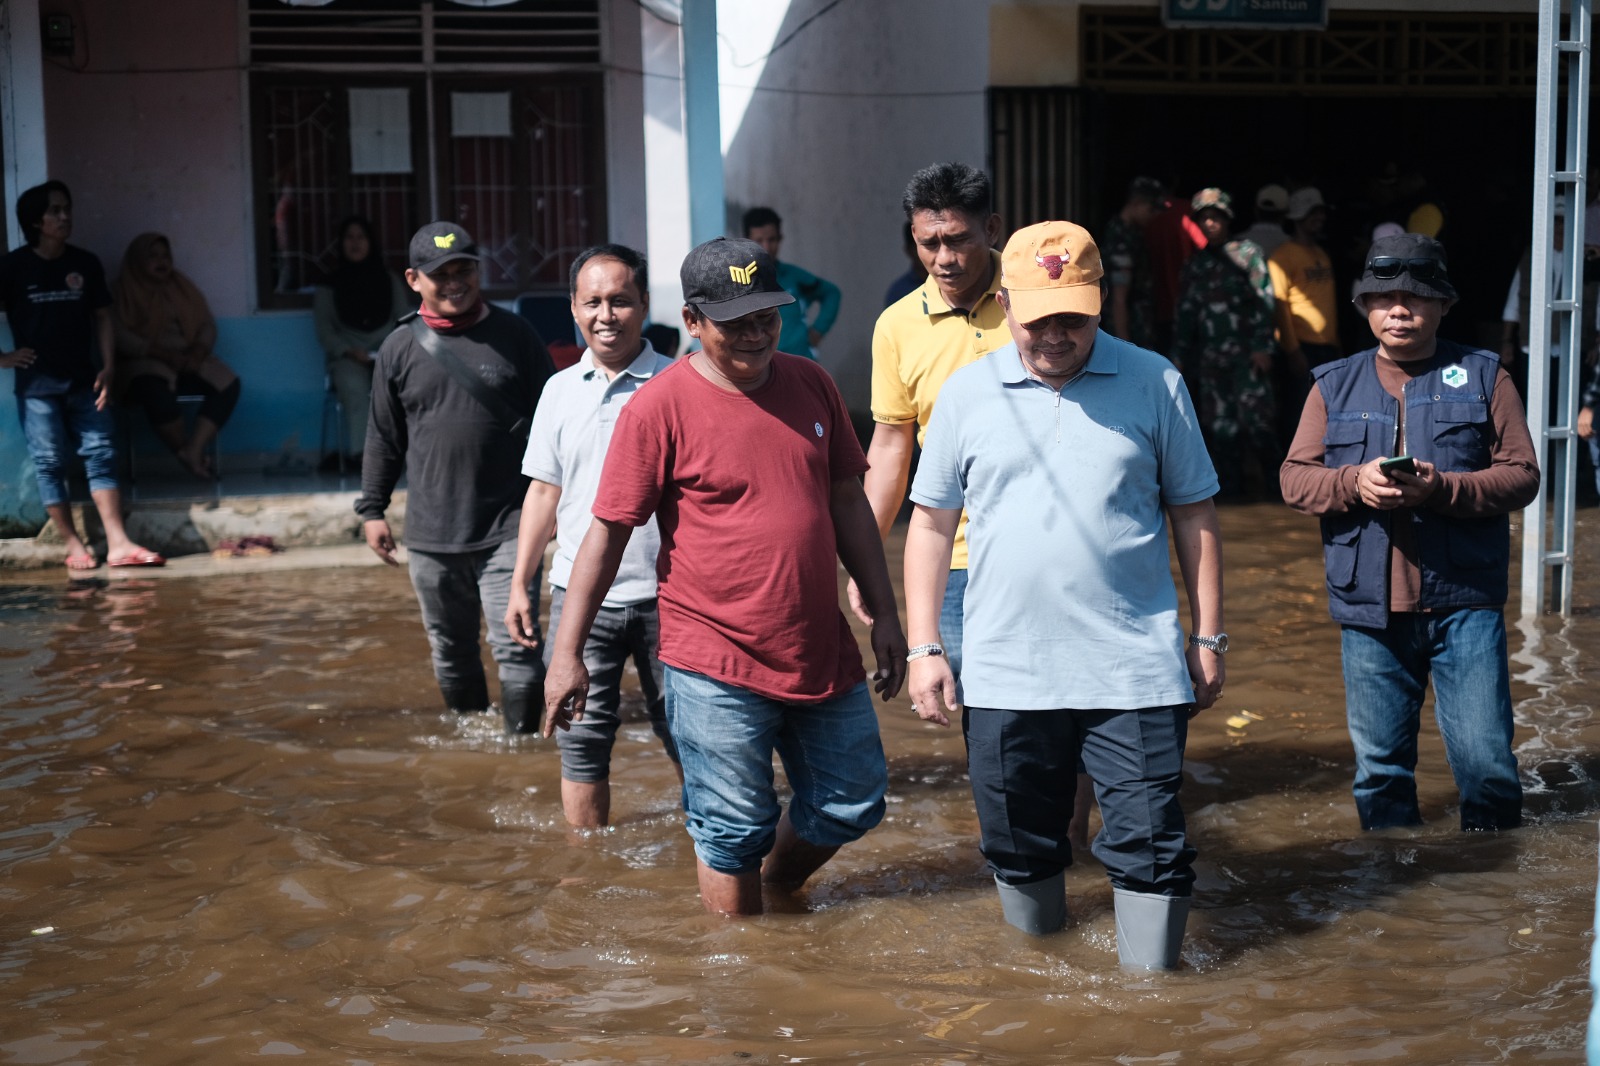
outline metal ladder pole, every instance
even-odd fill
[[[1592,18],[1592,0],[1572,0],[1566,36],[1561,35],[1562,0],[1541,0],[1538,102],[1537,106],[1528,373],[1527,420],[1543,473],[1539,497],[1525,510],[1522,549],[1522,612],[1526,617],[1550,610],[1570,615],[1571,599],[1578,439],[1575,434],[1583,331],[1582,254],[1587,193],[1586,174]],[[1566,198],[1563,248],[1553,248],[1557,196]]]

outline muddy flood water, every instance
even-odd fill
[[[614,828],[577,835],[561,819],[554,745],[500,737],[496,720],[443,715],[406,575],[382,568],[69,583],[53,570],[0,588],[0,1063],[225,1063],[283,1058],[322,1063],[1052,1063],[1415,1064],[1581,1062],[1595,893],[1600,731],[1592,705],[1600,669],[1600,566],[1579,575],[1576,616],[1510,626],[1528,826],[1496,837],[1458,834],[1452,784],[1429,712],[1421,757],[1425,829],[1363,836],[1353,814],[1336,629],[1326,616],[1315,522],[1265,505],[1225,510],[1229,673],[1225,702],[1196,719],[1184,795],[1199,856],[1196,901],[1180,973],[1133,977],[1117,970],[1109,885],[1090,856],[1069,872],[1070,928],[1038,941],[1007,928],[979,853],[959,734],[920,724],[903,697],[881,709],[892,784],[887,820],[831,863],[787,912],[734,921],[702,914],[671,766],[642,722],[627,727],[614,757]],[[1579,544],[1594,562],[1600,512],[1581,514]]]

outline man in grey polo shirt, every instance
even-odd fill
[[[910,497],[915,505],[905,549],[911,693],[918,716],[945,726],[959,704],[939,635],[939,612],[955,527],[966,507],[970,556],[963,643],[963,729],[984,854],[994,874],[1007,922],[1039,936],[1065,924],[1064,868],[1073,861],[1067,834],[1079,758],[1094,781],[1104,824],[1092,847],[1113,882],[1119,959],[1135,969],[1176,967],[1195,875],[1178,794],[1188,719],[1219,696],[1223,680],[1222,562],[1213,498],[1218,486],[1180,373],[1165,359],[1099,331],[1101,263],[1093,238],[1074,223],[1046,222],[1016,232],[1004,250],[999,298],[1014,342],[953,373],[939,395]],[[1192,635],[1186,648],[1166,551],[1169,522],[1188,595]]]
[[[532,479],[522,511],[513,590],[504,621],[513,639],[529,648],[538,647],[537,600],[526,592],[553,533],[558,543],[550,571],[551,601],[548,633],[557,632],[567,583],[578,548],[591,522],[591,510],[617,415],[633,395],[673,361],[656,353],[641,334],[648,315],[647,265],[641,253],[622,245],[601,245],[581,252],[570,270],[571,310],[588,347],[577,363],[550,378],[536,410],[521,471]],[[591,679],[584,716],[560,733],[563,813],[575,828],[608,825],[610,756],[620,722],[620,687],[630,658],[638,673],[651,725],[675,764],[679,759],[666,725],[657,648],[656,561],[661,540],[653,517],[632,536],[582,652]]]

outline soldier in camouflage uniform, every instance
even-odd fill
[[[1152,219],[1166,206],[1167,194],[1160,182],[1148,177],[1137,177],[1131,183],[1125,206],[1103,226],[1098,243],[1102,253],[1107,289],[1102,327],[1113,335],[1148,349],[1154,348],[1154,277],[1144,231]]]
[[[1176,314],[1173,359],[1182,367],[1195,392],[1200,419],[1219,479],[1221,497],[1243,495],[1247,468],[1260,476],[1260,490],[1269,497],[1277,496],[1277,473],[1282,457],[1276,431],[1276,408],[1271,375],[1274,335],[1274,298],[1266,257],[1253,241],[1228,239],[1233,213],[1230,196],[1221,189],[1209,188],[1196,193],[1191,205],[1194,218],[1209,242],[1189,259],[1182,274]]]

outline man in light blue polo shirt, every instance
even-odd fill
[[[558,545],[550,568],[551,603],[548,633],[557,632],[564,594],[578,548],[591,522],[591,510],[616,418],[633,394],[672,361],[656,353],[641,334],[648,315],[647,265],[641,253],[622,245],[602,245],[581,252],[570,270],[572,312],[588,347],[577,363],[549,379],[533,418],[521,472],[532,479],[522,511],[512,593],[505,620],[513,639],[529,648],[540,646],[536,600],[525,592],[554,533]],[[586,642],[583,657],[591,678],[585,714],[557,737],[562,763],[562,799],[565,818],[576,828],[608,825],[610,756],[620,722],[620,681],[630,658],[639,676],[651,725],[676,765],[679,757],[667,729],[657,654],[656,564],[660,541],[654,518],[634,533]]]
[[[963,643],[963,728],[984,853],[995,876],[1007,922],[1038,936],[1065,924],[1064,868],[1073,861],[1067,835],[1079,758],[1095,785],[1104,824],[1092,847],[1113,882],[1119,959],[1134,968],[1167,969],[1177,966],[1195,873],[1178,796],[1188,718],[1216,701],[1223,683],[1222,562],[1214,497],[1218,486],[1182,377],[1167,359],[1099,331],[1101,263],[1092,236],[1072,223],[1048,221],[1016,232],[1004,249],[999,297],[1014,342],[953,373],[938,397],[910,497],[915,505],[905,549],[911,696],[919,717],[943,725],[960,705],[939,637],[939,611],[956,525],[965,506],[970,559]],[[1188,597],[1191,631],[1187,649],[1168,559],[1169,522]]]

